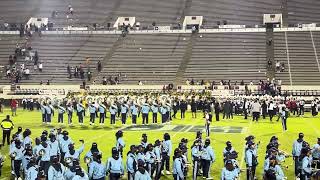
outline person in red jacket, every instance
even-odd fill
[[[12,99],[11,102],[10,107],[11,105],[12,116],[16,116],[17,115],[16,112],[18,105],[18,101],[14,99]]]
[[[297,113],[298,116],[298,108],[295,98],[291,101],[291,108],[293,112],[293,116],[294,115]]]

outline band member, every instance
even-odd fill
[[[162,124],[167,122],[168,118],[167,119],[167,114],[168,110],[166,106],[164,105],[163,104],[160,108],[160,111],[162,119]]]
[[[161,167],[162,157],[161,148],[161,144],[160,140],[156,140],[154,145],[155,161],[156,162],[155,165],[155,174],[154,178],[155,180],[159,180],[161,176]]]
[[[243,108],[244,119],[247,119],[248,116],[248,112],[250,107],[250,102],[245,98],[244,97]]]
[[[153,103],[152,107],[151,105],[152,117],[153,123],[157,123],[157,118],[159,110],[158,104],[157,103]]]
[[[181,151],[178,147],[176,150],[175,148],[174,154],[173,161],[174,159],[173,170],[173,174],[174,180],[184,180],[185,178],[183,165]]]
[[[142,145],[138,145],[137,148],[137,155],[136,159],[139,160],[141,160],[145,162],[145,149]]]
[[[85,158],[89,158],[91,163],[93,160],[93,155],[96,154],[101,154],[101,152],[99,151],[97,143],[93,142],[91,148],[90,147],[90,151],[87,152],[85,156]]]
[[[84,106],[82,105],[82,101],[79,102],[81,103],[78,103],[76,107],[78,119],[80,125],[83,125],[84,111]]]
[[[312,172],[311,163],[312,165],[311,149],[307,147],[306,148],[302,148],[301,152],[301,156],[300,159],[302,159],[301,173],[300,178],[302,180],[309,180],[311,178]]]
[[[29,129],[25,129],[25,131],[23,133],[23,147],[31,146],[32,148],[32,140],[30,136],[31,136],[31,130]]]
[[[206,136],[209,137],[210,135],[210,125],[212,121],[212,115],[207,112],[209,111],[205,111],[205,124]]]
[[[89,171],[88,175],[90,179],[95,180],[104,180],[106,175],[106,167],[101,161],[102,155],[98,153],[93,156],[93,160],[89,167]]]
[[[303,116],[304,114],[304,108],[305,102],[302,98],[299,102],[299,116]]]
[[[247,180],[251,180],[255,179],[255,175],[256,167],[258,164],[257,157],[257,153],[258,145],[254,145],[256,144],[251,140],[247,142],[247,146],[245,153],[245,159],[247,170]]]
[[[131,105],[130,109],[132,120],[132,124],[134,124],[134,126],[137,122],[138,108],[134,102],[133,101],[132,107]]]
[[[146,169],[149,175],[152,177],[155,171],[155,166],[156,156],[153,150],[154,150],[152,144],[148,144],[146,148],[145,149],[145,155]]]
[[[125,101],[121,106],[121,116],[122,124],[126,124],[127,114],[129,109]]]
[[[226,144],[226,146],[223,151],[224,161],[224,162],[228,159],[228,155],[235,151],[233,147],[232,146],[231,142],[229,141],[227,141]]]
[[[124,168],[122,162],[122,158],[120,158],[119,153],[119,152],[116,147],[113,147],[112,150],[112,157],[108,158],[107,163],[106,170],[107,168],[107,173],[109,173],[109,179],[112,180],[120,180],[122,175],[124,174]]]
[[[104,104],[100,103],[98,107],[99,115],[99,121],[100,125],[104,125],[104,123],[106,115],[105,112],[106,114],[106,108]]]
[[[287,121],[288,113],[286,109],[286,107],[282,107],[281,115],[283,130],[286,131],[287,131]]]
[[[138,161],[138,168],[135,174],[134,179],[137,180],[151,180],[151,177],[147,170],[145,168],[145,163],[143,161],[139,160]]]
[[[53,112],[50,106],[50,103],[48,106],[44,106],[46,114],[46,123],[50,123],[49,124],[51,123],[51,119]]]
[[[63,131],[62,133],[63,137],[59,140],[59,145],[61,153],[60,162],[62,162],[63,164],[66,152],[68,152],[69,148],[69,146],[68,148],[69,144],[73,144],[73,142],[69,136],[68,137],[68,133],[67,131]]]
[[[42,120],[43,123],[46,123],[47,121],[47,114],[46,110],[47,108],[47,104],[44,102],[41,106]]]
[[[50,148],[47,142],[46,143],[47,139],[46,137],[42,135],[41,137],[41,141],[39,154],[40,160],[40,171],[44,171],[44,174],[47,175],[48,175],[48,171],[50,164]]]
[[[225,167],[222,169],[221,176],[221,180],[234,180],[238,178],[239,176],[239,174],[237,170],[234,166],[232,161],[231,160],[227,160],[225,163]]]
[[[148,124],[148,116],[150,109],[149,104],[145,103],[141,108],[142,116],[142,124]]]
[[[110,124],[115,124],[116,118],[116,114],[118,110],[117,106],[114,104],[112,104],[109,109],[110,113]]]
[[[128,180],[132,180],[134,179],[134,175],[137,169],[136,154],[136,147],[135,145],[131,145],[130,147],[130,151],[127,154],[127,159],[126,164],[128,176]]]
[[[217,100],[214,105],[214,109],[215,113],[216,121],[219,121],[221,108],[219,103]]]
[[[319,170],[320,166],[320,138],[318,138],[318,140],[317,144],[315,144],[312,148],[312,155],[313,161],[316,163],[313,163],[312,167],[314,168],[318,168]]]
[[[121,158],[122,157],[124,146],[125,148],[125,143],[123,139],[123,131],[120,130],[115,134],[116,138],[116,146],[117,150],[120,154]]]
[[[30,161],[30,160],[33,156],[32,151],[32,147],[29,145],[28,145],[24,147],[24,155],[22,159],[22,168],[24,176],[25,178],[27,171],[27,167]]]
[[[59,105],[58,108],[58,123],[63,123],[63,116],[66,111],[64,107],[63,109],[63,107]]]
[[[169,102],[168,100],[166,104],[165,105],[165,106],[167,110],[167,115],[166,113],[167,120],[168,122],[172,120],[171,113],[172,108],[170,103]]]
[[[59,158],[56,156],[54,156],[51,162],[51,165],[48,170],[48,175],[47,179],[50,180],[59,180],[64,179],[65,167],[60,163],[59,162]]]
[[[50,148],[49,152],[50,158],[50,160],[52,160],[54,156],[60,157],[60,150],[58,141],[56,139],[56,135],[52,133],[50,133],[49,138],[48,144]]]
[[[149,143],[147,142],[148,140],[148,138],[146,134],[144,133],[143,132],[142,137],[141,144],[145,149]]]
[[[215,162],[215,156],[213,148],[210,145],[210,139],[207,138],[205,141],[204,148],[203,146],[201,158],[201,163],[203,170],[203,178],[209,178],[210,172],[210,168],[213,162]]]
[[[172,143],[170,139],[170,135],[167,133],[165,133],[164,136],[164,140],[162,146],[162,165],[161,169],[164,170],[164,165],[165,167],[167,176],[168,175],[172,174],[171,173],[169,167],[170,169],[170,157],[172,150]],[[161,173],[164,174],[164,172]]]
[[[32,180],[37,179],[38,177],[38,168],[36,164],[36,158],[34,157],[32,158],[31,158],[27,166],[27,169],[25,179]]]
[[[10,153],[9,151],[10,156],[13,160],[13,164],[12,164],[15,177],[18,179],[19,178],[21,178],[20,169],[21,169],[22,161],[24,153],[24,149],[20,140],[16,139],[14,142],[13,146],[14,147],[10,148]]]
[[[72,123],[73,109],[74,109],[72,105],[71,104],[70,102],[67,106],[67,110],[68,120],[68,124],[71,125],[72,125]]]
[[[94,125],[95,120],[96,116],[96,107],[93,105],[96,103],[92,103],[88,105],[90,106],[88,107],[90,115],[90,125]]]
[[[76,173],[72,180],[86,180],[90,178],[88,176],[80,166],[81,165],[77,165],[75,168],[75,173]]]
[[[284,173],[283,172],[281,168],[278,164],[276,158],[277,160],[276,156],[273,156],[273,155],[269,157],[269,165],[266,171],[265,170],[265,174],[264,176],[266,180],[279,179],[279,180],[281,179],[285,179]]]
[[[180,107],[181,115],[181,119],[184,119],[185,117],[185,113],[187,109],[187,105],[186,101],[182,100],[181,100],[179,105]]]
[[[270,120],[272,123],[273,116],[275,115],[274,111],[275,113],[274,109],[275,111],[275,104],[274,106],[273,101],[270,101],[268,105],[268,111]]]
[[[301,154],[302,145],[304,141],[303,138],[304,138],[304,134],[303,133],[299,133],[299,135],[298,139],[294,142],[292,150],[292,154],[295,164],[295,175],[298,176],[299,174],[299,167],[298,169],[299,163],[299,157]]]
[[[79,160],[80,159],[80,155],[84,150],[84,142],[85,141],[81,140],[80,139],[81,145],[79,149],[75,150],[74,144],[69,144],[68,146],[68,150],[65,154],[65,158],[64,156],[65,160],[66,158],[77,159]]]
[[[197,103],[194,98],[191,100],[191,106],[192,118],[197,118],[197,107],[198,109],[197,105],[198,107]]]
[[[199,174],[201,159],[201,152],[202,148],[201,144],[201,140],[196,139],[191,147],[191,152],[193,164],[193,172],[192,179],[195,180],[197,179],[197,177]]]

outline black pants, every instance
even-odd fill
[[[184,119],[185,117],[185,110],[181,110],[181,119]]]
[[[100,113],[99,119],[99,123],[104,124],[105,118],[105,113]]]
[[[14,165],[13,163],[15,175],[17,178],[22,177],[20,176],[20,172],[22,161],[23,160],[14,160]]]
[[[298,164],[299,166],[299,157],[297,156],[294,157],[294,160],[295,164],[294,162],[295,170],[295,176],[299,176],[297,175],[300,174],[300,170]]]
[[[256,168],[256,166],[251,166],[253,167],[247,167],[247,180],[254,180]]]
[[[164,170],[164,165],[166,169],[168,172],[170,169],[169,170],[170,166],[170,155],[169,157],[167,153],[162,153],[162,163],[161,163],[162,165],[161,169]]]
[[[7,145],[10,145],[10,138],[11,130],[3,130],[3,135],[2,144],[5,145],[5,140],[7,140]]]
[[[286,117],[282,117],[282,122],[283,130],[286,131],[287,129],[287,118]]]
[[[90,122],[93,123],[95,122],[95,119],[96,113],[90,113]]]
[[[153,113],[152,120],[153,118],[153,123],[157,123],[157,113]]]
[[[172,117],[175,118],[176,118],[177,110],[174,110]]]
[[[216,121],[219,121],[219,115],[220,117],[219,113],[215,113]]]
[[[205,126],[206,133],[206,137],[209,137],[210,135],[210,124],[206,123]]]
[[[109,178],[109,180],[120,180],[121,178],[121,177],[120,173],[110,173]]]
[[[51,117],[52,119],[51,114],[46,114],[46,122],[52,123],[51,122]]]
[[[314,163],[312,163],[311,167],[313,168],[320,169],[320,159],[314,158],[313,157],[313,161],[317,161]]]
[[[71,124],[72,122],[72,113],[68,113],[68,124]]]
[[[79,123],[83,123],[83,116],[82,112],[80,113],[78,113],[78,119]]]
[[[137,116],[138,115],[132,115],[132,124],[136,124]]]
[[[44,171],[46,176],[48,175],[48,170],[50,166],[50,162],[48,161],[40,161],[40,170],[43,170]]]
[[[134,180],[134,178],[135,174],[133,173],[128,172],[127,174],[128,178],[128,180]]]
[[[115,114],[111,114],[110,120],[110,124],[115,124],[116,115]]]
[[[122,124],[126,124],[126,122],[127,114],[125,113],[121,113]]]
[[[248,110],[246,109],[244,109],[244,119],[247,119],[248,115]]]
[[[61,152],[60,159],[60,163],[64,164],[64,160],[65,154],[64,152]]]
[[[260,112],[253,112],[253,121],[257,121],[258,123],[259,113]]]
[[[63,123],[63,114],[60,114],[59,112],[58,117],[58,123]]]
[[[101,177],[103,178],[95,179],[91,179],[94,180],[105,180],[105,177]]]
[[[272,121],[274,115],[274,111],[272,110],[270,110],[268,111],[269,115],[270,121]]]
[[[142,113],[142,118],[143,122],[141,123],[145,124],[148,124],[148,113]]]
[[[42,122],[45,123],[46,121],[46,114],[42,114]]]
[[[206,160],[202,159],[201,162],[202,167],[203,171],[203,177],[208,178],[209,176],[210,164],[210,160]]]
[[[162,123],[166,123],[167,120],[166,115],[167,114],[162,114]]]
[[[304,106],[302,106],[300,105],[299,111],[299,115],[304,115]]]

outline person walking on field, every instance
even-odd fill
[[[2,130],[3,128],[3,137],[2,144],[5,145],[5,140],[7,140],[7,144],[10,145],[10,139],[11,131],[14,127],[14,125],[12,121],[10,120],[10,116],[8,115],[7,114],[6,119],[2,120],[1,125]]]

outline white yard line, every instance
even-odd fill
[[[312,31],[310,31],[310,34],[313,46],[316,59],[318,67],[318,71],[320,72],[320,66],[318,58],[317,51],[315,45]]]
[[[288,45],[287,32],[285,32],[285,39],[286,45],[286,49],[287,53],[286,51],[287,57],[288,69],[290,80],[290,84],[292,87],[292,82],[291,67],[290,63],[289,50]]]

